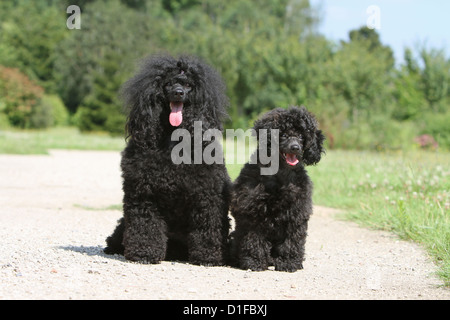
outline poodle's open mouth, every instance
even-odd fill
[[[287,163],[292,166],[298,165],[299,161],[296,155],[294,154],[285,153],[281,153],[286,162]]]
[[[170,104],[171,112],[169,117],[169,121],[172,126],[177,127],[182,123],[183,118],[182,114],[183,106],[184,105],[182,101],[171,101]]]

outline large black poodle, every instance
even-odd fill
[[[292,272],[303,268],[302,263],[304,259],[304,249],[307,233],[307,226],[309,218],[313,211],[312,198],[312,183],[304,167],[318,163],[324,150],[322,146],[325,137],[318,128],[318,124],[314,116],[303,107],[292,107],[288,109],[275,109],[263,115],[254,125],[258,141],[258,149],[254,155],[256,161],[251,161],[245,165],[235,182],[232,190],[231,213],[235,219],[236,227],[233,237],[233,254],[239,267],[256,271],[266,270],[271,263],[275,266],[275,270]],[[260,170],[268,164],[261,161],[260,146],[267,146],[271,153],[275,152],[279,161],[278,171],[272,175],[262,175]],[[275,134],[279,134],[279,139],[271,140]],[[267,141],[261,134],[267,132]]]
[[[107,245],[104,251],[109,254],[119,253],[124,255],[126,259],[146,263],[158,263],[163,260],[181,260],[204,265],[224,265],[229,227],[228,212],[231,182],[223,162],[208,164],[203,160],[194,159],[194,146],[200,143],[201,151],[215,140],[202,141],[203,134],[206,130],[214,128],[222,131],[222,121],[227,115],[228,100],[225,94],[225,85],[216,71],[195,57],[183,56],[176,58],[169,56],[153,56],[145,59],[139,72],[124,85],[122,92],[125,104],[130,109],[127,120],[128,142],[122,154],[121,165],[124,191],[123,206],[124,215],[112,235],[106,239]],[[173,152],[175,146],[182,142],[190,148]],[[175,142],[172,135],[177,129],[190,135],[175,135]],[[182,152],[183,159],[193,160],[181,162],[175,161]],[[202,131],[195,136],[200,141],[194,141],[194,128]],[[214,149],[221,156],[223,161],[222,150]]]

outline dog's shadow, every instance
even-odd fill
[[[60,249],[74,252],[89,256],[97,256],[114,260],[125,262],[127,262],[123,255],[115,254],[112,255],[104,253],[104,248],[100,246],[86,246],[80,245],[82,246],[65,245],[67,246],[59,246],[56,248]]]
[[[126,260],[124,256],[119,254],[107,254],[103,252],[104,248],[100,246],[79,246],[67,245],[65,246],[59,246],[55,248],[59,249],[63,249],[62,250],[75,252],[79,254],[90,256],[96,256],[126,263],[135,263],[128,260]],[[227,261],[223,267],[227,267],[240,270],[237,266],[236,261],[231,259]],[[175,259],[166,259],[165,262],[186,264],[190,264],[188,261]]]
[[[82,246],[65,245],[67,246],[60,246],[56,247],[63,250],[70,251],[89,256],[98,256],[104,258],[110,259],[123,262],[130,263],[131,261],[125,259],[124,255],[116,254],[107,254],[103,252],[104,248],[100,246],[86,246],[80,245]],[[178,263],[188,263],[187,261],[174,259],[163,260],[167,262]]]

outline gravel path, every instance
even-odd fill
[[[371,231],[334,219],[335,211],[327,208],[316,207],[310,223],[306,252],[305,269],[294,273],[286,273],[269,270],[264,272],[252,272],[225,267],[204,267],[181,263],[164,262],[158,265],[144,265],[126,262],[121,256],[110,256],[103,254],[104,240],[112,231],[122,212],[106,208],[121,203],[120,155],[116,152],[97,152],[52,150],[50,156],[28,156],[0,155],[0,237],[2,241],[0,252],[0,299],[450,299],[450,290],[441,287],[442,282],[434,275],[436,268],[421,248],[413,243],[400,241],[388,233]]]

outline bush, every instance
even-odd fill
[[[54,95],[43,95],[43,96],[40,102],[33,110],[30,119],[30,128],[46,128],[56,126],[63,126],[68,124],[68,120],[69,116],[68,112],[62,101],[58,96]]]
[[[41,105],[45,105],[50,110],[50,114],[52,119],[51,126],[64,126],[68,124],[69,116],[67,109],[62,100],[59,96],[55,95],[44,95],[41,101]]]
[[[22,128],[46,128],[54,126],[63,126],[68,124],[68,113],[61,99],[55,95],[46,95],[41,87],[37,85],[17,69],[0,66],[0,128],[8,128],[10,125]]]
[[[440,148],[447,149],[445,150],[450,150],[450,111],[445,112],[444,114],[440,113],[430,113],[425,116],[423,120],[423,128],[421,131],[422,134],[428,134],[432,136],[438,143]]]
[[[405,121],[399,122],[391,119],[387,116],[378,115],[374,115],[371,119],[364,121],[353,122],[337,117],[333,119],[338,121],[329,121],[324,123],[328,126],[324,128],[330,149],[340,149],[373,150],[377,151],[392,150],[410,150],[414,148],[414,138],[420,133],[414,123]]]
[[[51,127],[53,124],[53,120],[51,106],[50,106],[46,104],[38,103],[32,110],[30,117],[29,125],[26,127],[37,129],[41,129]]]
[[[10,127],[9,121],[6,115],[1,113],[0,111],[0,131],[2,130],[9,129]]]
[[[4,105],[3,112],[7,117],[11,125],[23,128],[27,128],[32,127],[31,116],[39,113],[39,110],[34,110],[39,104],[44,92],[44,89],[34,83],[25,75],[21,73],[18,69],[8,68],[0,66],[0,96]]]

